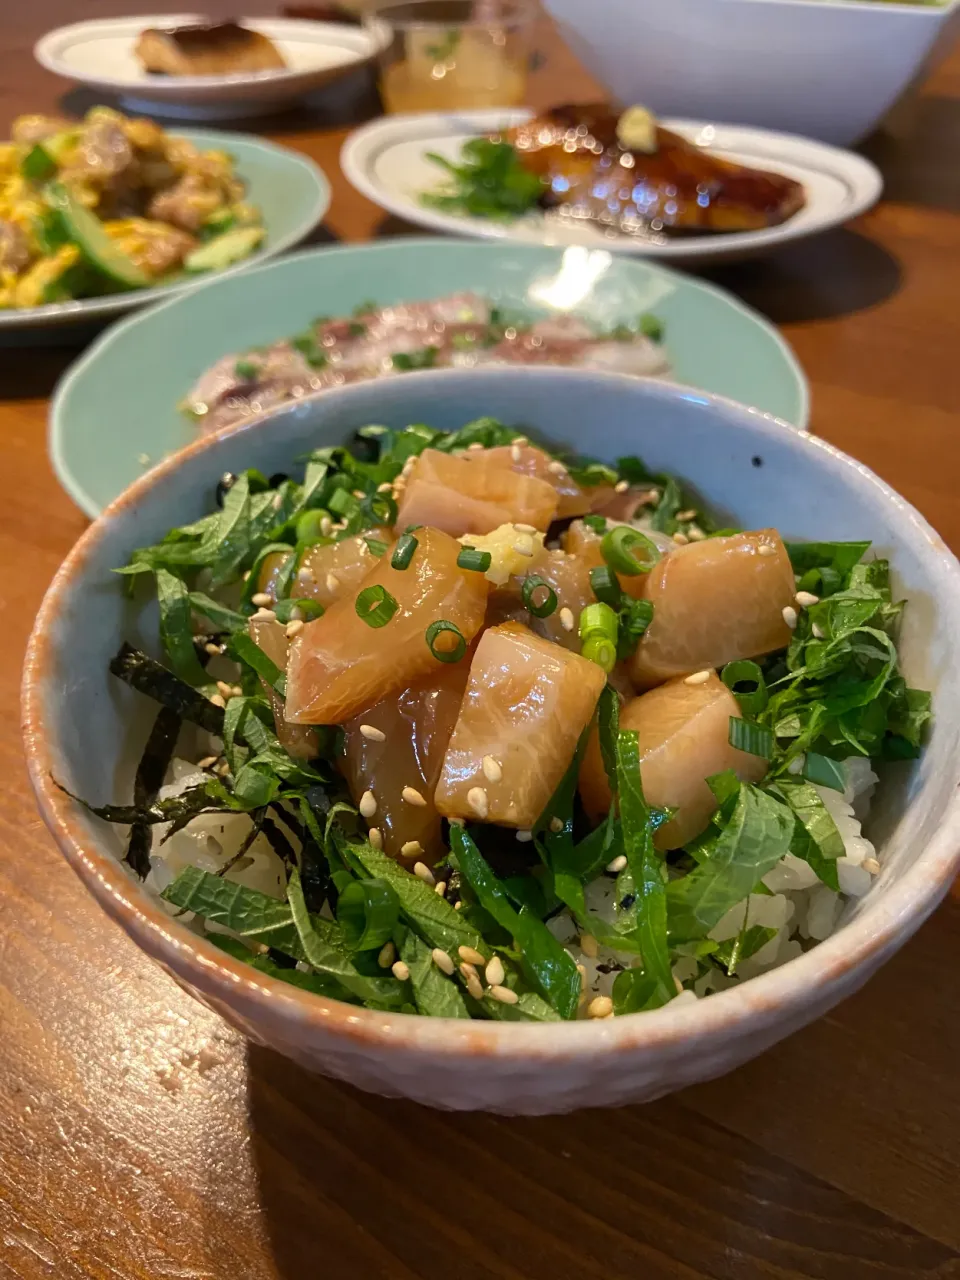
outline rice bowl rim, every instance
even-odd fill
[[[22,724],[29,775],[42,816],[65,857],[103,909],[155,960],[190,986],[232,1008],[240,1005],[245,1020],[288,1024],[288,1031],[338,1036],[363,1046],[421,1055],[572,1060],[604,1052],[669,1049],[761,1030],[810,1005],[828,1006],[843,997],[852,984],[844,980],[863,967],[868,974],[899,947],[935,909],[960,867],[960,759],[955,763],[955,789],[936,832],[907,869],[872,902],[868,893],[857,917],[797,958],[709,997],[600,1021],[578,1020],[543,1024],[446,1019],[371,1010],[320,997],[259,973],[176,922],[104,846],[100,824],[56,786],[52,776],[58,764],[55,706],[63,699],[55,679],[58,653],[70,644],[67,634],[55,641],[69,598],[82,591],[88,562],[109,529],[130,520],[138,505],[157,485],[224,441],[262,430],[277,430],[277,420],[301,414],[304,406],[293,403],[198,439],[150,470],[108,506],[72,547],[43,598],[27,647],[22,684]],[[819,465],[840,475],[849,488],[868,488],[885,504],[900,535],[910,532],[929,558],[937,608],[954,615],[952,634],[960,634],[960,564],[934,529],[905,499],[864,465],[822,439],[801,433],[773,416],[716,395],[698,392],[724,419],[728,430],[745,430],[789,450],[817,452]],[[546,382],[597,380],[643,389],[649,395],[689,395],[689,389],[660,379],[552,368],[512,370],[510,376]],[[406,373],[423,384],[464,378],[463,370]],[[361,383],[325,392],[347,401],[366,387]]]

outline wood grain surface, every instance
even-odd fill
[[[75,351],[50,347],[0,350],[0,716],[0,1277],[35,1280],[666,1280],[675,1278],[863,1280],[960,1279],[960,990],[960,900],[955,895],[868,987],[829,1016],[733,1075],[645,1107],[533,1120],[448,1115],[375,1098],[313,1076],[246,1042],[157,971],[87,897],[35,815],[20,754],[17,683],[24,642],[43,590],[85,520],[58,489],[45,455],[46,399]],[[865,461],[913,501],[955,548],[960,548],[960,394],[960,53],[936,71],[897,132],[867,146],[887,178],[886,200],[855,225],[712,277],[772,318],[792,342],[813,383],[813,429]],[[378,109],[368,76],[360,74],[319,96],[311,108],[263,122],[263,133],[318,159],[333,180],[334,200],[318,242],[409,232],[354,193],[338,174],[337,151],[350,126]],[[64,21],[124,11],[121,1],[7,0],[0,8],[0,129],[25,110],[83,111],[91,99],[37,68],[29,50],[41,32]],[[596,91],[545,24],[537,32],[545,62],[531,88],[536,103],[591,96]],[[207,8],[225,15],[235,6],[220,0]]]

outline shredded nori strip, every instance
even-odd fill
[[[273,850],[281,859],[289,871],[297,867],[297,860],[295,852],[288,839],[275,821],[265,815],[262,825],[263,834],[267,837]],[[287,822],[287,816],[283,813],[283,819]]]
[[[134,784],[134,805],[139,808],[146,808],[155,802],[173,755],[182,722],[179,714],[170,707],[162,706],[156,718],[139,763]],[[140,879],[145,879],[150,870],[149,858],[152,842],[152,830],[149,824],[137,821],[132,827],[124,859]]]
[[[200,692],[171,672],[159,662],[125,642],[110,663],[110,671],[133,688],[174,711],[184,720],[197,725],[222,738],[224,721],[224,710],[213,703]]]
[[[72,793],[54,779],[55,785],[95,815],[109,822],[124,825],[134,825],[139,823],[151,825],[173,821],[178,831],[193,817],[205,812],[233,812],[216,800],[207,793],[205,785],[193,787],[176,796],[156,801],[147,806],[127,805],[93,805]],[[172,829],[167,838],[175,833]]]
[[[261,832],[266,813],[266,807],[251,812],[250,816],[252,822],[251,829],[244,838],[236,853],[215,873],[222,877],[229,871],[244,857],[256,838]]]

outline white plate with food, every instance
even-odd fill
[[[151,120],[131,118],[105,107],[93,107],[81,122],[30,114],[15,119],[9,141],[0,142],[0,332],[18,338],[22,331],[101,320],[193,287],[212,274],[233,273],[290,247],[310,232],[329,205],[329,183],[309,158],[249,136],[197,130],[167,132]]]
[[[536,118],[529,110],[505,109],[386,117],[363,126],[348,137],[340,157],[345,176],[361,193],[393,214],[419,225],[456,234],[557,244],[582,244],[642,256],[701,263],[751,256],[847,222],[873,205],[882,191],[879,170],[858,155],[809,140],[765,130],[686,120],[656,121],[640,107],[620,114],[604,106],[558,107]]]
[[[272,18],[215,22],[198,14],[165,14],[91,20],[57,28],[41,38],[34,48],[35,57],[48,70],[96,89],[118,94],[127,107],[156,113],[210,120],[264,114],[298,98],[373,58],[385,42],[386,30],[373,25],[363,28],[344,23]]]

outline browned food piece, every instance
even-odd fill
[[[270,702],[274,717],[278,739],[287,752],[296,758],[311,759],[317,755],[318,745],[316,732],[307,726],[289,723],[286,719],[284,700],[264,680],[260,681]],[[283,625],[275,619],[254,616],[249,623],[250,637],[282,671],[286,670],[290,642],[287,637]]]
[[[444,816],[529,829],[539,818],[573,758],[580,735],[592,716],[607,677],[597,665],[536,635],[518,623],[509,622],[483,632],[471,665],[469,681],[435,795],[437,808]]]
[[[708,680],[692,685],[676,679],[629,701],[620,711],[620,729],[637,731],[639,741],[642,785],[646,800],[651,806],[676,808],[675,816],[655,835],[655,844],[662,850],[682,846],[704,829],[717,804],[705,778],[731,769],[744,781],[759,781],[767,769],[767,761],[732,747],[729,743],[729,718],[741,716],[737,700],[712,671]],[[611,795],[600,751],[597,729],[592,730],[580,772],[579,787],[588,815],[597,822],[607,815],[611,801]]]
[[[441,820],[434,801],[434,793],[470,671],[469,657],[458,663],[450,664],[397,694],[392,694],[345,724],[345,743],[341,766],[354,802],[359,805],[368,790],[377,806],[365,821],[380,832],[383,849],[392,856],[431,863],[446,854],[441,835]],[[404,788],[412,788],[425,803],[418,804],[416,797],[404,798]]]
[[[558,506],[554,518],[559,519],[582,515],[590,511],[595,490],[583,488],[574,481],[564,464],[553,460],[543,451],[531,445],[510,445],[491,448],[477,453],[477,460],[486,466],[508,468],[522,475],[533,476],[551,485],[558,495]]]
[[[653,223],[653,230],[730,232],[748,231],[781,224],[804,206],[804,187],[789,177],[726,160],[657,125],[655,132],[656,149],[652,154],[623,147],[617,137],[619,114],[603,104],[557,106],[506,133],[506,139],[514,145],[525,167],[547,181],[545,203],[576,208],[578,215],[596,219],[628,232]]]
[[[251,72],[286,68],[286,64],[278,49],[268,37],[230,21],[220,23],[196,24],[164,30],[150,27],[141,32],[135,46],[135,54],[148,72],[177,76],[224,75],[236,72]]]
[[[774,528],[709,539],[675,548],[637,581],[642,583],[643,594],[654,606],[653,618],[629,664],[631,677],[638,688],[645,688],[681,674],[721,666],[730,661],[758,657],[788,645],[791,635],[782,610],[792,605],[796,588],[792,567],[781,538]]]
[[[483,623],[489,584],[482,574],[458,568],[457,557],[462,548],[454,539],[436,529],[424,528],[417,530],[418,548],[406,570],[395,570],[391,564],[392,546],[355,589],[333,603],[323,616],[306,624],[293,646],[288,665],[286,711],[289,721],[311,724],[340,724],[377,703],[382,698],[438,671],[445,664],[432,653],[425,633],[434,621],[445,620],[455,625],[469,645]],[[380,587],[397,602],[397,610],[384,626],[372,627],[357,614],[356,599],[368,587]],[[449,635],[438,637],[435,647],[449,652]]]
[[[485,450],[470,451],[459,457],[428,448],[420,455],[409,474],[399,499],[398,529],[413,524],[430,525],[454,536],[488,533],[506,523],[526,523],[545,531],[557,512],[558,494],[552,485],[536,477],[519,474],[501,465],[491,465],[484,461]]]

